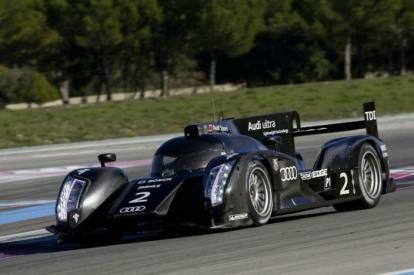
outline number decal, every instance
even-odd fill
[[[346,173],[344,172],[343,171],[340,175],[340,179],[344,178],[344,183],[340,191],[340,195],[347,195],[351,192],[349,191],[351,190],[347,189],[348,181],[348,177]]]
[[[352,189],[354,196],[356,193],[355,185],[354,176],[354,172],[355,171],[351,170],[351,177]]]
[[[141,192],[134,194],[138,197],[136,199],[129,201],[130,205],[132,203],[140,203],[147,202],[147,201],[146,197],[147,199],[150,195],[150,192]]]

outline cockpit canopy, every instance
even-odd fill
[[[226,154],[224,146],[220,139],[212,135],[204,135],[196,138],[180,137],[174,138],[164,143],[156,152],[154,156],[151,171],[151,176],[161,176],[166,177],[179,175],[185,173],[192,172],[205,169],[210,161],[215,157]]]

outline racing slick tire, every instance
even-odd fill
[[[381,164],[377,152],[373,147],[373,146],[365,142],[361,147],[359,152],[358,163],[358,182],[361,192],[361,199],[354,201],[337,204],[334,205],[334,208],[339,211],[345,211],[367,209],[375,207],[378,203],[381,197],[382,189],[382,173]]]
[[[258,226],[266,224],[270,218],[272,213],[273,207],[273,198],[272,189],[269,176],[267,171],[264,165],[260,161],[254,160],[248,164],[246,175],[247,201],[250,216],[254,224]]]

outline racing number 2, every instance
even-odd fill
[[[348,177],[347,173],[343,172],[340,175],[340,179],[343,179],[343,185],[340,191],[340,195],[348,195],[350,194],[350,190],[348,184]],[[353,171],[351,171],[351,182],[354,187],[353,176]],[[353,187],[353,194],[355,194],[355,190]]]
[[[137,197],[136,199],[129,201],[130,204],[135,203],[140,203],[147,202],[147,198],[150,196],[150,192],[140,192],[135,194]]]

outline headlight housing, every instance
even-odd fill
[[[58,220],[62,222],[66,222],[68,213],[73,210],[78,208],[79,206],[81,195],[86,185],[86,181],[84,181],[70,176],[65,179],[57,201],[56,208],[56,213]]]
[[[223,203],[223,198],[224,190],[232,169],[234,165],[235,161],[227,162],[212,168],[209,173],[206,183],[205,190],[205,196],[210,199],[213,207],[219,205]]]

